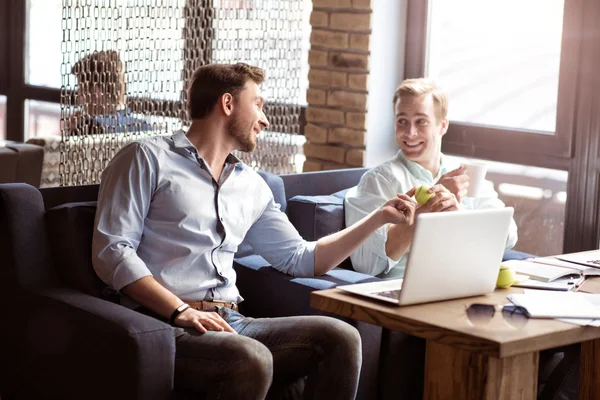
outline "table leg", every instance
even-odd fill
[[[581,344],[579,376],[579,400],[597,399],[600,399],[600,339],[580,343]]]
[[[522,399],[533,400],[537,395],[537,384],[539,352],[530,353],[503,358],[491,357],[428,340],[426,350],[424,399],[466,399],[479,400],[483,399],[514,400]]]

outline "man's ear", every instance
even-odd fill
[[[234,105],[234,101],[233,97],[230,93],[226,93],[221,96],[221,107],[225,115],[229,116],[232,114]]]
[[[441,136],[445,135],[448,129],[449,124],[449,120],[447,119],[443,119],[440,125],[440,136]]]

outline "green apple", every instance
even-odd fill
[[[428,190],[432,187],[427,185],[426,185],[423,185],[416,187],[415,194],[415,198],[418,204],[423,205],[425,205],[434,194],[432,193],[428,193]]]
[[[511,286],[517,279],[515,272],[512,268],[501,264],[500,269],[497,280],[496,286],[500,288],[507,288]]]

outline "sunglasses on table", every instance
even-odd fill
[[[490,322],[496,313],[497,310],[501,310],[502,315],[505,321],[515,328],[521,328],[527,323],[528,319],[526,310],[522,307],[510,304],[502,306],[503,305],[484,304],[476,303],[466,307],[466,313],[469,320],[474,326],[480,326],[485,325]]]

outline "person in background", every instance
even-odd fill
[[[372,213],[351,227],[314,242],[304,241],[276,203],[268,185],[256,172],[233,155],[234,150],[249,152],[255,149],[257,136],[270,125],[263,111],[264,100],[258,86],[264,81],[264,72],[259,68],[240,63],[233,65],[212,64],[197,68],[189,85],[189,112],[192,122],[187,133],[180,131],[169,137],[151,137],[125,146],[112,160],[103,173],[99,193],[92,248],[94,270],[106,284],[142,306],[138,310],[173,324],[176,341],[175,388],[205,394],[210,399],[262,399],[268,395],[277,398],[296,382],[308,377],[306,386],[313,389],[303,398],[332,399],[353,399],[356,394],[361,363],[361,341],[357,330],[341,320],[320,316],[300,316],[280,318],[248,318],[237,312],[237,304],[243,300],[237,288],[233,257],[242,240],[246,241],[277,270],[291,275],[304,277],[324,274],[342,262],[361,242],[384,224],[412,224],[415,206],[406,194],[395,195]]]
[[[70,133],[75,135],[112,133],[135,132],[146,130],[151,130],[151,126],[143,119],[131,116],[131,110],[126,107],[126,88],[124,64],[120,58],[118,52],[113,50],[104,50],[94,52],[77,61],[73,66],[71,72],[77,79],[77,88],[75,92],[75,98],[76,110],[71,119]]]

